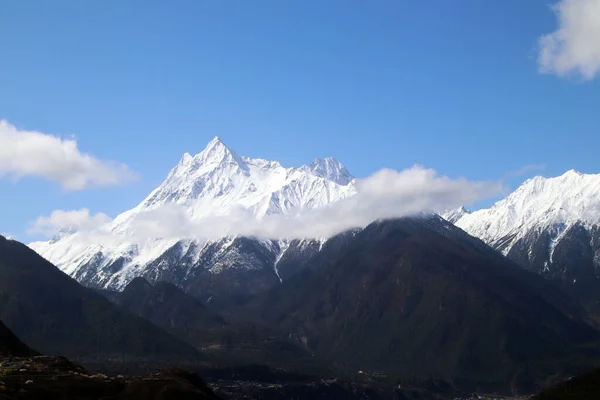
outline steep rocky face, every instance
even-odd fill
[[[598,261],[598,253],[600,243],[599,226],[588,227],[579,223],[575,223],[566,228],[558,240],[553,239],[551,230],[537,231],[532,231],[523,238],[518,240],[508,251],[507,256],[527,268],[548,278],[575,284],[597,279],[600,272],[600,265]]]
[[[181,284],[187,292],[200,295],[202,299],[214,306],[221,304],[233,304],[241,302],[253,295],[263,292],[280,283],[275,268],[276,259],[280,251],[278,244],[274,242],[242,237],[230,239],[208,248],[203,252],[197,263]]]
[[[548,278],[562,283],[573,292],[586,297],[592,296],[600,286],[600,175],[582,174],[575,171],[569,171],[563,175],[555,178],[536,177],[527,181],[513,193],[490,208],[470,213],[455,211],[445,213],[444,217],[469,233],[480,238],[526,269]]]
[[[280,281],[286,280],[303,269],[309,263],[313,256],[317,254],[321,249],[325,241],[325,240],[308,239],[300,240],[297,239],[280,245],[281,251],[275,266]]]
[[[143,277],[153,282],[165,280],[185,288],[204,300],[220,301],[218,294],[229,293],[234,297],[243,298],[265,290],[280,282],[290,271],[279,274],[278,263],[284,271],[287,260],[295,254],[305,256],[315,247],[314,243],[260,240],[250,237],[228,236],[228,229],[218,217],[227,216],[229,223],[235,224],[236,218],[259,220],[274,215],[289,215],[305,210],[324,206],[356,194],[355,180],[341,163],[332,158],[315,159],[313,163],[297,168],[286,168],[277,162],[240,156],[224,145],[220,139],[215,138],[197,155],[186,154],[158,188],[133,209],[125,212],[93,232],[75,232],[68,228],[51,241],[31,243],[30,247],[84,285],[95,288],[122,290],[134,277]],[[196,221],[193,227],[185,224],[190,221]],[[203,231],[203,235],[197,235],[199,229]]]

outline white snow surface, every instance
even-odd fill
[[[313,163],[296,168],[285,168],[278,162],[240,156],[228,148],[219,138],[215,137],[202,152],[194,156],[186,153],[160,186],[154,190],[136,207],[119,215],[111,222],[91,232],[66,232],[49,241],[30,243],[30,247],[71,276],[81,273],[80,269],[94,267],[98,274],[102,273],[102,268],[121,258],[125,260],[124,266],[115,276],[98,278],[110,280],[106,287],[121,288],[141,272],[146,265],[155,260],[178,242],[189,248],[193,243],[198,252],[197,258],[210,241],[192,237],[170,238],[146,238],[142,240],[135,238],[135,230],[132,225],[137,216],[145,212],[155,210],[170,204],[175,204],[184,208],[192,220],[199,221],[207,217],[227,215],[242,210],[257,219],[273,214],[289,214],[327,205],[356,194],[356,181],[342,164],[333,158],[315,159]],[[219,273],[221,266],[213,266],[212,272]]]
[[[471,213],[463,206],[461,206],[455,209],[447,210],[441,214],[442,217],[448,221],[452,223],[455,223],[465,215]]]
[[[336,201],[356,193],[354,179],[342,164],[332,158],[322,159],[315,159],[313,163],[299,168],[285,168],[278,162],[239,156],[224,145],[219,138],[215,137],[202,152],[193,157],[186,153],[175,168],[170,172],[165,181],[134,209],[115,218],[116,226],[125,223],[129,214],[156,208],[167,203],[174,203],[185,206],[194,220],[210,215],[225,215],[240,207],[251,211],[253,215],[259,218],[269,214],[286,214],[299,209],[319,207]]]
[[[560,176],[552,178],[538,176],[528,180],[506,198],[494,204],[491,208],[464,214],[453,222],[468,233],[481,239],[493,247],[500,242],[507,243],[501,247],[506,255],[516,242],[531,232],[549,230],[556,243],[566,230],[575,223],[588,227],[600,225],[600,174],[585,174],[571,170]],[[457,212],[450,212],[445,218],[452,218]]]

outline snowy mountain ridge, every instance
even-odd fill
[[[446,210],[445,212],[441,214],[442,217],[448,221],[454,224],[456,222],[464,216],[471,213],[463,206],[461,206],[455,209]]]
[[[292,275],[297,267],[320,250],[327,238],[288,239],[277,237],[270,239],[232,235],[226,224],[222,235],[215,217],[243,216],[233,222],[253,220],[264,222],[271,216],[294,216],[306,210],[320,209],[358,194],[357,181],[340,162],[332,158],[318,159],[298,168],[286,168],[278,162],[239,156],[216,137],[196,156],[186,153],[161,184],[138,205],[92,231],[73,231],[65,229],[51,241],[31,243],[30,247],[84,285],[100,288],[122,289],[135,277],[141,276],[151,281],[166,280],[207,298],[234,290],[241,297],[265,290]],[[589,277],[600,277],[600,175],[583,174],[572,170],[556,178],[535,177],[524,182],[518,189],[490,208],[469,213],[464,207],[443,213],[443,217],[528,269],[551,278],[574,282]],[[219,234],[211,236],[197,235],[199,227]],[[195,222],[182,231],[176,229],[189,221]],[[157,219],[154,212],[173,211]],[[153,233],[140,237],[146,230]]]
[[[510,248],[510,243],[516,241],[531,229],[563,226],[563,230],[576,223],[588,226],[598,225],[600,221],[600,175],[584,174],[571,170],[560,176],[549,178],[538,176],[526,181],[516,190],[504,199],[499,201],[490,208],[464,214],[454,222],[459,227],[489,243],[494,243],[498,240],[508,237],[513,238],[504,246],[505,251]]]
[[[323,206],[356,194],[355,180],[343,165],[333,158],[323,160],[317,159],[311,164],[296,168],[285,168],[278,162],[240,156],[225,146],[219,138],[215,137],[202,152],[194,156],[186,153],[175,168],[170,171],[165,181],[135,208],[115,218],[115,231],[124,231],[131,215],[155,209],[166,204],[177,204],[185,207],[193,221],[212,215],[226,215],[240,209],[259,219],[269,214],[290,214],[303,209]]]
[[[140,239],[135,225],[147,213],[175,205],[185,212],[189,220],[198,222],[213,216],[224,216],[241,212],[245,216],[259,220],[273,214],[292,215],[303,210],[325,206],[356,194],[355,179],[342,164],[333,158],[315,159],[313,163],[296,168],[285,168],[278,162],[240,156],[229,148],[216,136],[203,151],[193,156],[187,152],[158,188],[154,190],[136,207],[119,215],[112,221],[92,232],[62,232],[50,241],[30,243],[30,247],[70,275],[88,286],[122,289],[133,277],[157,274],[156,267],[164,272],[170,268],[188,268],[177,272],[186,276],[201,263],[206,271],[217,274],[228,268],[257,268],[266,262],[244,262],[244,256],[253,257],[236,247],[241,243],[236,237],[208,240],[195,237],[151,237]],[[252,239],[259,247],[253,251],[272,253],[279,261],[289,246],[289,240],[282,239],[276,240]],[[155,264],[168,251],[171,258],[170,263]],[[275,262],[272,273],[277,275]]]
[[[571,169],[559,177],[547,178],[538,176],[526,181],[510,195],[494,204],[491,208],[468,213],[453,210],[444,214],[445,218],[472,235],[477,237],[530,270],[557,279],[575,281],[584,273],[590,276],[600,276],[600,174],[584,174]],[[556,257],[557,251],[562,256]]]

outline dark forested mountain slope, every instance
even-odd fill
[[[30,356],[38,354],[31,349],[17,338],[1,321],[0,324],[0,355],[9,355],[21,357],[25,357]]]
[[[171,283],[159,282],[153,285],[142,278],[134,278],[123,292],[103,293],[112,301],[130,313],[141,316],[202,351],[208,356],[216,357],[220,363],[234,364],[239,363],[282,363],[289,364],[311,356],[304,348],[279,332],[247,322],[236,321],[231,322],[212,312],[198,300]]]
[[[121,310],[105,298],[92,290],[82,286],[23,244],[0,237],[0,319],[18,336],[34,348],[46,354],[57,354],[75,357],[82,357],[114,355],[125,358],[129,356],[194,358],[199,355],[194,348],[176,339],[150,322]]]
[[[305,344],[311,350],[348,370],[379,370],[400,374],[443,377],[485,386],[513,386],[525,388],[549,371],[553,372],[586,366],[595,361],[596,354],[585,346],[598,344],[599,333],[583,321],[581,308],[568,297],[538,276],[521,269],[481,242],[439,217],[431,216],[376,222],[356,234],[333,238],[312,261],[311,265],[272,291],[254,306],[266,321],[278,326]]]
[[[221,327],[227,324],[224,319],[208,310],[200,301],[189,295],[173,284],[165,282],[159,282],[153,285],[143,278],[136,278],[128,284],[124,291],[110,295],[114,302],[128,312],[140,316],[165,329],[188,342],[198,346],[202,346],[202,332]]]

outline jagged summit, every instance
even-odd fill
[[[190,153],[186,152],[183,156],[178,164],[179,165],[187,165],[193,160],[193,156]]]
[[[208,143],[207,147],[212,146],[210,145],[215,145],[219,144],[225,146],[225,145],[222,140],[221,140],[219,136],[214,136],[212,140]]]
[[[581,172],[574,169],[571,169],[567,171],[563,176],[574,176],[591,175],[589,174],[585,174]]]
[[[480,210],[464,216],[457,221],[458,226],[487,241],[512,234],[518,236],[520,232],[530,229],[533,225],[546,226],[557,224],[569,225],[578,222],[585,224],[596,224],[600,222],[600,174],[583,174],[574,170],[570,170],[560,176],[552,178],[538,176],[528,180],[506,198],[496,203],[489,209]]]
[[[465,215],[470,213],[471,212],[464,207],[465,206],[461,206],[455,209],[447,210],[443,213],[441,215],[443,218],[452,223],[455,223]]]
[[[207,145],[203,151],[196,155],[196,157],[200,157],[204,156],[204,157],[215,154],[234,154],[234,152],[227,146],[223,142],[219,137],[215,136]]]
[[[354,179],[345,166],[333,157],[328,157],[323,159],[317,157],[311,164],[305,167],[314,174],[321,177],[333,180],[335,182],[342,185],[347,185]]]
[[[239,207],[248,210],[259,219],[268,214],[290,212],[295,209],[310,207],[321,206],[355,193],[353,178],[344,166],[333,158],[317,159],[311,164],[297,168],[286,168],[277,162],[240,156],[225,145],[219,138],[215,137],[204,150],[193,157],[186,153],[178,164],[168,175],[164,182],[137,207],[138,211],[152,209],[171,202],[186,206],[193,218],[200,218],[210,215],[224,215]]]
[[[171,172],[181,169],[197,168],[204,164],[204,167],[212,165],[213,166],[229,162],[236,162],[243,163],[243,160],[237,154],[224,144],[219,137],[215,136],[206,146],[202,151],[194,155],[193,155],[188,152],[184,153],[181,159],[175,168]]]
[[[178,205],[177,216],[181,216],[180,211],[186,212],[191,221],[198,222],[208,217],[242,215],[246,218],[261,219],[268,215],[281,214],[292,214],[302,210],[321,207],[356,194],[355,179],[341,163],[333,158],[315,159],[312,163],[296,168],[282,166],[279,162],[241,156],[224,144],[219,137],[214,137],[200,153],[193,155],[185,153],[178,163],[168,174],[164,181],[134,208],[119,215],[101,230],[115,234],[109,245],[99,245],[96,241],[87,243],[79,232],[59,237],[55,241],[31,243],[32,248],[80,281],[91,280],[109,281],[121,288],[134,277],[144,275],[145,268],[170,248],[181,244],[180,252],[191,251],[190,259],[197,261],[209,246],[195,237],[184,237],[164,239],[152,237],[140,244],[134,240],[139,231],[137,223],[149,212],[159,210],[165,206]],[[231,241],[225,240],[221,245],[230,245]],[[97,273],[105,267],[109,270]],[[158,230],[162,229],[160,224],[156,224]]]
[[[213,148],[217,148],[221,147],[223,148],[227,148],[226,144],[223,142],[219,136],[214,136],[207,144],[205,147],[199,154],[203,152],[209,151]]]
[[[559,176],[551,178],[539,176],[529,179],[506,198],[494,204],[491,208],[476,211],[470,214],[465,214],[455,221],[456,225],[472,235],[476,236],[527,268],[546,276],[572,282],[587,280],[591,277],[600,277],[600,174],[584,174],[575,170],[570,170]]]
[[[238,167],[245,169],[244,160],[237,154],[228,147],[217,137],[214,137],[208,144],[205,149],[193,157],[193,166],[197,168],[201,167],[208,168],[213,167],[215,168],[224,164],[237,164]]]

